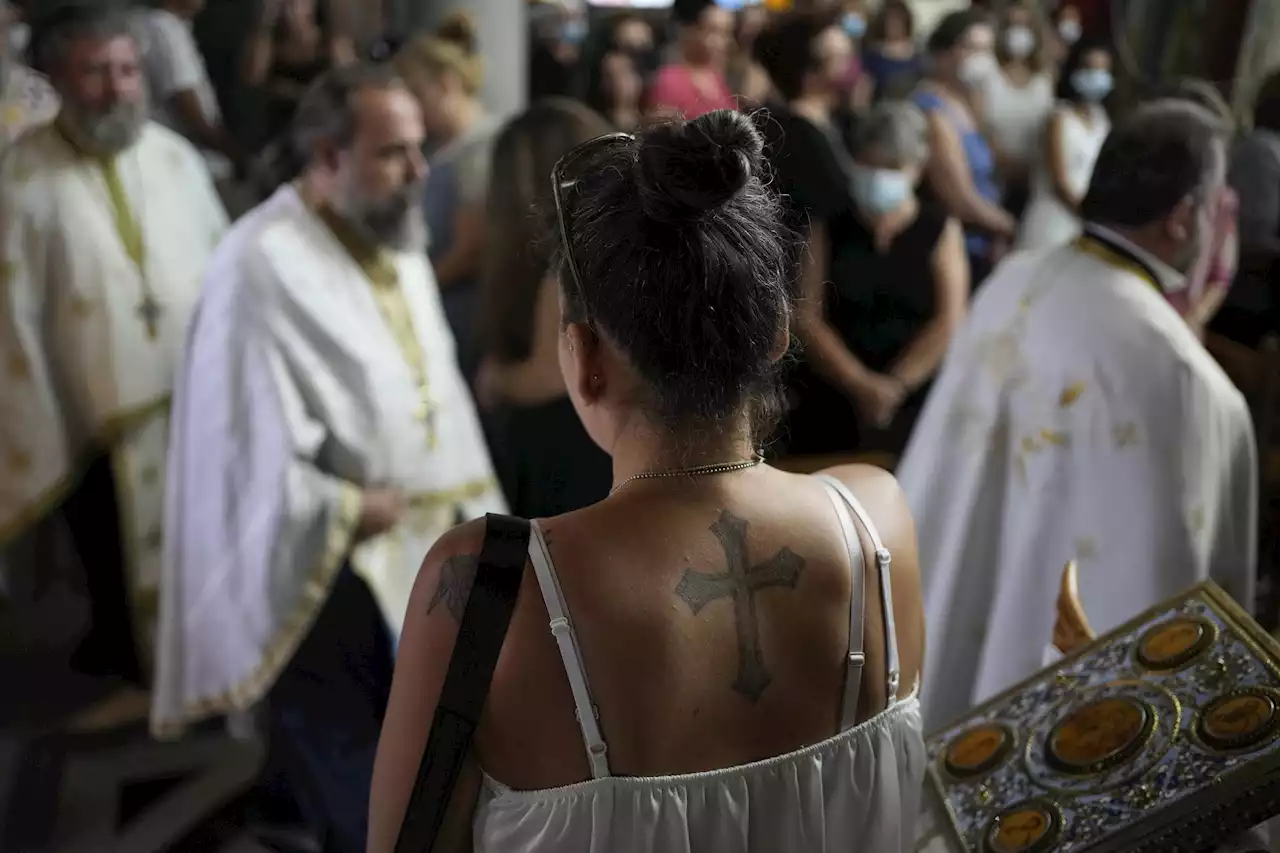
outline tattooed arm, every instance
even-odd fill
[[[412,593],[397,654],[396,670],[375,764],[371,790],[368,853],[392,853],[414,784],[454,647],[460,622],[475,576],[484,534],[483,519],[459,526],[440,538],[425,558]],[[471,820],[480,784],[479,767],[472,757],[464,766],[434,853],[471,850]]]

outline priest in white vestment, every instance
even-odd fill
[[[1087,233],[1073,245],[1010,257],[983,288],[949,354],[897,473],[917,521],[930,643],[925,695],[926,725],[936,728],[1040,669],[1052,639],[1052,614],[1062,566],[1078,559],[1081,600],[1098,633],[1109,631],[1156,603],[1210,577],[1247,609],[1252,609],[1256,555],[1257,468],[1253,430],[1246,402],[1162,293],[1177,290],[1211,230],[1209,215],[1224,184],[1224,132],[1207,112],[1185,103],[1165,101],[1146,106],[1117,126],[1102,149],[1083,208]]]
[[[154,693],[153,730],[165,736],[202,717],[249,708],[269,694],[272,720],[320,806],[314,820],[339,849],[363,850],[369,779],[391,675],[393,648],[419,566],[435,539],[458,521],[505,509],[425,254],[420,202],[424,173],[420,107],[400,81],[383,67],[356,65],[329,72],[304,99],[297,121],[298,148],[314,155],[307,171],[237,223],[215,258],[192,331],[175,402],[159,667]]]
[[[55,122],[27,133],[6,151],[0,169],[0,358],[5,368],[0,386],[0,545],[11,541],[57,509],[65,518],[85,570],[92,603],[92,629],[75,661],[88,670],[146,680],[160,569],[169,396],[188,321],[208,260],[228,222],[198,153],[184,139],[148,121],[145,86],[127,19],[111,10],[80,6],[53,15],[36,35],[36,61],[58,90],[62,107]]]

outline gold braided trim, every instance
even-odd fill
[[[419,396],[417,411],[418,419],[427,425],[429,445],[434,449],[436,442],[435,430],[432,422],[433,406],[426,358],[415,326],[409,301],[401,285],[398,271],[391,253],[368,244],[340,217],[330,208],[324,205],[315,205],[313,210],[360,269],[371,284],[377,308],[414,380]]]
[[[90,448],[68,474],[60,478],[19,511],[14,518],[0,528],[0,548],[5,546],[59,507],[78,486],[89,466],[102,455],[112,453],[123,439],[156,416],[167,414],[170,404],[170,395],[166,393],[148,403],[108,415],[89,443]]]
[[[262,700],[303,641],[328,598],[333,582],[351,550],[360,514],[362,494],[356,486],[344,490],[327,534],[325,550],[314,572],[304,586],[300,600],[275,638],[268,645],[259,664],[250,675],[239,683],[217,695],[189,703],[172,719],[151,719],[151,733],[158,739],[173,739],[180,736],[186,727],[207,718],[248,709]],[[411,509],[431,508],[477,498],[496,488],[497,484],[493,478],[485,478],[451,489],[412,495],[408,502]]]
[[[1159,283],[1152,277],[1151,273],[1132,260],[1115,251],[1100,240],[1095,239],[1086,234],[1076,239],[1073,245],[1075,249],[1096,259],[1111,267],[1133,274],[1148,284],[1159,293],[1163,293]]]
[[[467,482],[453,488],[432,492],[414,494],[409,497],[407,503],[411,511],[430,510],[446,505],[451,505],[478,499],[498,488],[496,479],[488,477]]]
[[[309,632],[328,597],[333,584],[352,546],[361,512],[362,494],[360,488],[345,483],[331,518],[322,555],[303,587],[300,599],[280,630],[267,646],[258,665],[246,678],[219,694],[187,703],[172,719],[151,718],[151,732],[155,738],[168,740],[180,737],[187,727],[206,718],[246,709],[258,703],[267,693]]]

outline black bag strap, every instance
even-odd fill
[[[421,759],[417,778],[399,833],[394,853],[425,853],[433,848],[490,689],[493,673],[509,627],[523,577],[531,533],[529,520],[489,513],[475,579],[467,601],[428,741]]]

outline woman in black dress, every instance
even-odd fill
[[[611,130],[604,118],[572,100],[548,97],[511,121],[501,132],[495,143],[487,209],[488,242],[481,278],[479,329],[483,358],[476,382],[477,397],[490,425],[494,463],[512,512],[524,518],[549,517],[585,507],[607,496],[612,479],[611,459],[587,436],[568,397],[560,371],[557,348],[561,330],[558,284],[552,262],[556,242],[547,238],[551,220],[533,214],[553,212],[549,175],[558,158],[579,144]]]
[[[791,205],[789,223],[805,236],[796,331],[805,349],[791,382],[792,409],[782,443],[791,456],[877,450],[896,452],[904,445],[925,386],[937,367],[951,333],[962,317],[968,292],[968,272],[960,227],[938,210],[918,203],[913,190],[928,154],[925,123],[921,112],[904,103],[884,102],[858,123],[849,136],[857,154],[851,158],[832,120],[852,47],[834,14],[797,12],[779,18],[757,42],[757,54],[787,104],[772,108],[764,126],[777,187]]]
[[[931,381],[964,314],[969,294],[969,275],[961,226],[938,209],[918,201],[914,190],[928,155],[925,118],[919,109],[907,102],[883,102],[860,122],[852,137],[852,211],[836,217],[819,230],[802,273],[797,326],[810,370],[792,421],[793,439],[809,454],[853,450],[899,453],[905,445]]]

